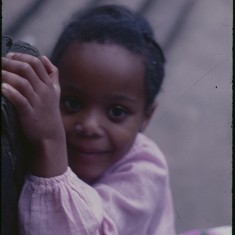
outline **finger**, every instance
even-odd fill
[[[27,80],[22,78],[15,74],[7,71],[2,70],[2,79],[3,83],[8,85],[13,88],[24,97],[28,100],[29,103],[32,107],[35,102],[37,95],[33,89],[31,85]]]
[[[14,60],[26,63],[30,65],[37,76],[40,80],[46,84],[49,84],[47,83],[51,81],[50,80],[48,76],[48,74],[45,68],[40,59],[34,56],[26,54],[20,53],[8,53],[6,57]]]
[[[35,91],[37,91],[38,87],[42,84],[39,83],[42,83],[34,71],[32,67],[28,64],[27,63],[11,59],[6,58],[2,58],[2,69],[11,73],[17,74],[21,79],[26,80],[30,81],[29,82],[32,86]]]
[[[58,72],[57,68],[56,68],[46,56],[41,56],[40,59],[42,63],[46,69],[47,73],[50,74],[57,74]]]
[[[32,107],[26,98],[19,92],[13,87],[11,85],[4,83],[2,83],[2,93],[5,97],[9,99],[10,101],[15,107],[19,114],[23,116],[23,115],[28,114],[30,113],[28,112],[32,112]]]
[[[51,62],[46,56],[42,56],[41,58],[40,56],[41,61],[45,67],[48,73],[52,80],[52,83],[55,89],[58,96],[59,98],[60,94],[60,87],[58,77],[58,71],[57,67],[54,66]]]

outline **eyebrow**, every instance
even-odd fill
[[[135,99],[132,97],[126,95],[120,94],[111,94],[107,96],[107,99],[110,99],[120,101],[126,101],[134,103],[136,103],[136,99]]]
[[[113,94],[109,94],[104,98],[108,100],[110,100],[111,99],[117,101],[121,101],[135,103],[137,102],[136,99],[130,96],[123,94],[115,93],[111,93]],[[69,90],[71,92],[77,93],[81,92],[82,94],[82,88],[81,90],[78,86],[74,85],[76,86],[71,86],[70,84],[66,84],[66,86],[64,86],[65,90]]]

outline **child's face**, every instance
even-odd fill
[[[68,156],[70,166],[77,175],[86,182],[91,183],[105,172],[105,170],[111,166],[126,154],[132,145],[138,132],[145,127],[150,117],[144,110],[145,99],[144,86],[144,65],[142,58],[117,45],[100,44],[94,42],[80,44],[76,43],[71,45],[66,51],[62,57],[58,66],[60,75],[61,95],[61,112],[67,139]]]

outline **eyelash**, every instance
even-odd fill
[[[106,113],[109,119],[114,122],[120,122],[124,120],[130,113],[128,109],[127,108],[120,105],[113,105],[109,107]],[[81,110],[82,106],[81,102],[76,98],[70,97],[65,97],[67,98],[62,98],[61,103],[65,110],[72,113],[74,112],[78,112]]]
[[[107,114],[109,118],[113,121],[118,121],[116,122],[124,120],[129,114],[129,111],[124,107],[119,105],[116,105],[112,106],[108,109]],[[116,115],[115,113],[116,111]]]

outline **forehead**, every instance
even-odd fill
[[[67,84],[68,85],[73,83],[73,87],[79,86],[82,90],[89,86],[93,86],[93,91],[99,87],[103,92],[106,90],[126,91],[130,90],[131,92],[135,91],[136,95],[142,94],[144,89],[144,63],[142,57],[133,53],[121,46],[114,44],[102,44],[94,42],[87,43],[74,43],[68,47],[61,59],[59,65],[58,64],[60,75],[60,81],[63,85]]]

